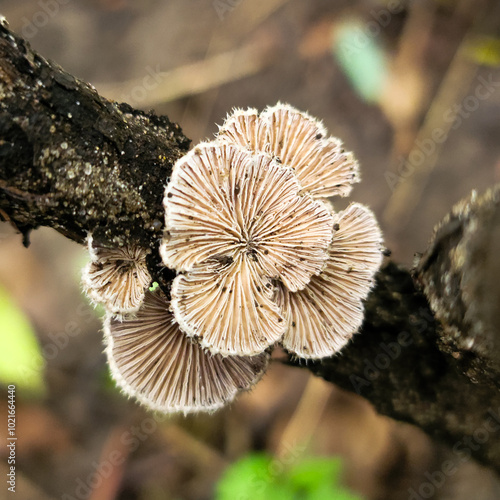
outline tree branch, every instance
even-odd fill
[[[440,227],[428,251],[422,258],[415,276],[426,295],[419,291],[410,272],[390,263],[379,272],[376,287],[366,303],[366,317],[362,330],[339,356],[316,363],[290,360],[291,364],[300,365],[348,390],[356,392],[371,401],[380,413],[414,424],[453,447],[455,452],[469,454],[500,472],[500,450],[498,435],[500,420],[499,367],[497,347],[499,288],[496,283],[500,211],[497,192],[454,212]],[[173,163],[188,150],[189,143],[179,126],[162,117],[132,109],[129,105],[111,102],[99,96],[95,90],[33,52],[27,43],[9,31],[5,21],[0,26],[0,216],[11,223],[25,235],[38,226],[49,226],[81,244],[89,231],[99,242],[115,245],[133,243],[156,249],[163,227],[162,197]],[[157,252],[152,252],[151,271],[157,276],[159,261]]]
[[[116,245],[132,242],[153,247],[155,240],[161,237],[164,217],[162,207],[163,189],[174,162],[188,150],[190,142],[183,134],[179,126],[162,117],[136,110],[127,105],[111,102],[99,96],[91,86],[80,81],[32,51],[28,43],[9,31],[5,21],[0,26],[0,156],[1,160],[0,183],[0,210],[24,234],[41,225],[52,227],[81,244],[89,231],[101,242]]]
[[[370,401],[379,413],[419,426],[431,436],[449,445],[457,456],[465,457],[471,456],[500,472],[500,393],[498,389],[498,372],[491,369],[484,358],[470,350],[444,344],[444,334],[441,324],[435,320],[425,296],[418,291],[410,273],[390,262],[378,273],[376,286],[366,302],[365,320],[362,329],[338,356],[307,365],[312,372],[349,391],[356,392]],[[293,360],[294,365],[304,364],[297,360]]]

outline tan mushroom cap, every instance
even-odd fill
[[[342,142],[336,138],[327,136],[327,131],[317,119],[286,104],[279,103],[275,106],[269,107],[257,118],[257,112],[253,108],[247,111],[237,110],[227,118],[219,131],[218,140],[243,146],[278,157],[284,165],[293,167],[304,191],[315,197],[346,196],[351,192],[353,183],[360,181],[358,164],[351,152],[344,151]]]
[[[176,163],[172,177],[167,187],[164,202],[166,213],[166,232],[160,251],[165,265],[180,271],[190,271],[195,265],[211,259],[219,259],[224,262],[235,260],[238,255],[247,254],[259,265],[265,276],[279,279],[291,290],[301,289],[308,283],[312,275],[321,272],[327,257],[327,250],[332,238],[333,218],[325,206],[307,195],[299,195],[300,186],[292,169],[283,166],[267,155],[261,154],[254,155],[232,145],[213,143],[205,143],[198,146]]]
[[[267,124],[259,118],[259,113],[255,108],[250,108],[245,110],[239,109],[235,109],[231,115],[228,115],[223,125],[219,129],[218,137],[232,144],[236,144],[254,151],[266,152],[268,150],[267,145]]]
[[[159,292],[147,292],[143,306],[138,313],[136,318],[121,322],[108,316],[105,323],[105,330],[107,345],[107,354],[113,377],[125,393],[136,398],[148,408],[163,412],[181,412],[185,413],[216,410],[233,400],[238,392],[251,388],[260,378],[266,369],[269,358],[268,354],[264,353],[254,357],[224,357],[207,353],[198,345],[190,341],[179,328],[169,310],[169,301]]]
[[[340,350],[358,330],[362,324],[364,311],[363,303],[374,283],[374,276],[382,263],[382,236],[375,217],[369,209],[359,204],[353,203],[345,210],[339,213],[337,219],[338,229],[334,236],[330,251],[330,257],[324,270],[319,276],[314,276],[309,284],[304,290],[294,293],[288,292],[284,287],[280,287],[277,300],[287,321],[288,329],[283,338],[282,345],[288,350],[303,358],[315,359],[331,356]]]
[[[151,283],[151,276],[147,268],[146,259],[147,251],[139,247],[132,246],[126,247],[108,248],[93,244],[92,238],[89,236],[88,245],[92,260],[87,264],[82,273],[82,283],[85,291],[93,302],[101,304],[110,312],[114,314],[128,314],[136,312],[142,304],[145,291]]]
[[[189,336],[199,338],[200,345],[207,348],[213,353],[219,353],[223,355],[241,355],[250,356],[263,351],[282,337],[286,329],[286,325],[279,308],[273,299],[274,289],[269,281],[263,278],[252,258],[244,254],[237,255],[234,262],[224,266],[214,264],[199,266],[187,274],[177,276],[172,285],[172,310],[181,328]]]

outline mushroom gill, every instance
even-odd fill
[[[110,312],[118,315],[134,313],[139,309],[143,301],[145,291],[151,282],[151,276],[148,270],[146,262],[147,251],[142,248],[135,246],[109,248],[93,243],[92,237],[88,237],[88,244],[91,260],[82,271],[82,283],[85,291],[93,302],[101,304]]]
[[[337,229],[332,242],[326,267],[320,275],[313,277],[305,289],[294,293],[290,292],[283,287],[279,288],[277,301],[282,309],[288,328],[281,342],[284,347],[299,357],[315,359],[331,356],[340,350],[360,328],[364,313],[363,303],[374,283],[374,276],[382,263],[382,236],[375,218],[371,211],[362,205],[353,202],[346,210],[337,214],[336,224]]]
[[[321,272],[328,256],[327,251],[333,235],[333,217],[325,205],[300,192],[300,186],[292,170],[264,154],[253,154],[233,145],[205,142],[177,162],[164,199],[166,211],[166,233],[161,248],[163,263],[187,274],[177,276],[172,287],[172,308],[179,325],[188,335],[201,337],[201,343],[213,352],[228,355],[253,355],[274,343],[283,335],[283,320],[268,288],[270,279],[278,280],[292,292],[304,288],[313,276]]]
[[[188,413],[202,411],[214,411],[232,401],[238,392],[249,389],[258,381],[266,369],[270,357],[266,352],[253,357],[224,357],[208,353],[199,345],[191,341],[179,328],[169,310],[169,302],[160,291],[152,292],[147,291],[143,305],[135,318],[120,321],[108,315],[105,324],[105,340],[107,344],[106,350],[112,374],[118,385],[127,395],[132,396],[151,409],[169,413],[174,412]]]
[[[259,115],[255,109],[243,110],[236,110],[226,120],[220,128],[218,135],[219,141],[246,147],[256,152],[263,152],[276,157],[285,165],[293,168],[304,191],[316,198],[335,196],[346,196],[351,192],[353,183],[360,181],[358,164],[353,154],[344,150],[342,141],[334,137],[328,137],[326,129],[317,119],[286,104],[279,103],[267,108]]]

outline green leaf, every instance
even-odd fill
[[[23,313],[10,298],[8,292],[0,285],[0,329],[2,333],[0,337],[0,382],[6,385],[13,384],[18,388],[29,392],[33,395],[41,395],[46,391],[43,378],[44,360],[37,340],[30,323]]]
[[[264,454],[251,454],[240,460],[227,469],[218,485],[216,499],[221,500],[340,500],[360,500],[360,498],[338,484],[341,470],[341,461],[337,458],[306,458],[293,465],[288,469],[281,463]]]
[[[367,29],[368,25],[356,20],[343,22],[336,30],[334,35],[333,52],[340,67],[349,80],[355,91],[366,101],[375,103],[379,100],[388,77],[388,61],[384,50],[380,44],[379,37],[375,36]]]
[[[293,492],[289,485],[285,484],[281,479],[274,471],[271,458],[263,454],[252,454],[243,458],[228,468],[218,484],[216,498],[218,500],[291,500],[293,497]]]
[[[340,476],[342,467],[341,460],[337,458],[324,458],[315,457],[304,459],[293,467],[289,473],[289,479],[295,490],[300,496],[300,498],[307,498],[307,500],[359,500],[359,497],[352,494],[340,484]]]
[[[308,458],[301,461],[290,470],[289,475],[291,483],[296,487],[300,489],[312,490],[319,485],[324,484],[330,485],[338,482],[338,478],[341,470],[341,463],[339,459],[317,458]]]

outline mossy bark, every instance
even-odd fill
[[[390,262],[379,273],[376,286],[366,304],[366,316],[362,330],[339,356],[316,363],[289,360],[370,400],[380,413],[417,425],[450,445],[457,453],[468,454],[500,471],[500,406],[498,348],[498,251],[500,210],[495,191],[470,209],[451,216],[441,225],[414,275]],[[104,99],[90,86],[78,80],[32,51],[26,42],[10,32],[4,20],[0,26],[0,214],[24,235],[27,244],[29,231],[43,225],[51,227],[81,244],[90,232],[98,242],[112,246],[132,243],[155,250],[162,235],[163,219],[162,196],[174,162],[186,152],[190,142],[183,134],[179,126],[162,117]],[[157,252],[153,251],[149,267],[156,277],[161,269]]]

